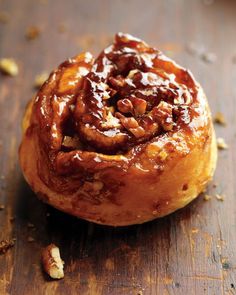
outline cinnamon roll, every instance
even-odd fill
[[[141,223],[166,215],[184,206],[198,196],[212,177],[215,168],[217,155],[215,136],[211,115],[205,94],[190,72],[178,65],[158,50],[151,47],[139,39],[127,34],[118,33],[114,39],[114,43],[103,50],[95,60],[90,53],[86,52],[67,60],[52,72],[37,94],[28,104],[23,121],[23,139],[19,150],[20,164],[25,178],[38,197],[47,203],[65,212],[96,223],[119,226]]]

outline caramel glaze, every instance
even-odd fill
[[[138,169],[142,173],[149,169],[148,177],[152,178],[152,169],[156,176],[158,170],[160,174],[164,168],[164,159],[153,158],[152,144],[157,146],[171,155],[177,152],[183,156],[187,154],[192,143],[192,135],[194,131],[199,138],[199,144],[203,145],[207,138],[205,126],[211,123],[205,114],[206,110],[205,102],[201,101],[200,89],[190,73],[163,55],[160,51],[148,46],[146,43],[127,34],[118,33],[115,37],[114,43],[101,52],[95,61],[90,53],[85,53],[68,60],[60,65],[50,76],[39,91],[33,103],[30,125],[25,136],[34,136],[38,146],[39,161],[37,162],[38,172],[41,180],[56,191],[64,191],[69,192],[78,189],[78,180],[81,184],[86,180],[93,179],[95,174],[102,171],[109,171],[109,168],[119,170],[121,179],[129,169]],[[71,184],[71,176],[77,184],[74,188]],[[106,184],[116,190],[116,185],[111,184]],[[149,156],[150,165],[146,162]],[[118,185],[123,185],[121,180]]]

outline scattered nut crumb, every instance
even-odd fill
[[[0,23],[4,24],[8,23],[9,19],[9,14],[8,13],[4,11],[0,11]]]
[[[11,76],[16,76],[18,73],[18,66],[15,61],[14,59],[10,58],[3,58],[1,59],[0,60],[0,70],[4,73]]]
[[[10,219],[10,222],[14,222],[15,220],[15,216],[11,216],[13,217],[10,217],[9,221]]]
[[[204,200],[207,201],[211,200],[212,198],[213,197],[207,194],[204,195]]]
[[[212,53],[208,52],[210,53],[203,53],[201,56],[202,60],[208,63],[214,63],[216,61],[217,57],[214,53]]]
[[[61,260],[59,248],[55,245],[54,244],[50,244],[45,248],[43,249],[42,256],[42,263],[45,271],[51,278],[56,279],[60,279],[64,277],[64,273],[63,268],[64,262]]]
[[[35,240],[33,237],[29,236],[27,240],[29,242],[34,242]]]
[[[32,27],[28,27],[26,31],[25,36],[28,40],[33,40],[37,38],[38,36],[39,38],[40,33],[41,33],[39,28],[36,26],[30,26]]]
[[[6,240],[8,239],[0,241],[0,254],[2,254],[6,253],[9,248],[13,247],[15,243],[15,239]]]
[[[29,222],[27,224],[28,229],[29,228],[34,228],[35,227],[34,224],[33,224]]]
[[[224,116],[221,112],[217,112],[214,117],[214,122],[225,126],[226,125],[226,121]]]
[[[218,149],[228,149],[228,144],[226,144],[225,140],[223,138],[219,137],[218,139],[217,137],[217,145]]]
[[[48,79],[49,75],[47,72],[43,72],[40,74],[36,75],[34,82],[34,87],[36,88],[40,88],[47,79]]]
[[[224,201],[225,197],[223,195],[217,194],[215,195],[217,196],[215,196],[217,200],[222,201]]]
[[[4,210],[5,208],[5,206],[1,204],[0,206],[0,210]]]

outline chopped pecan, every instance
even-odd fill
[[[0,70],[4,73],[11,76],[16,76],[18,73],[18,66],[14,59],[10,58],[4,58],[0,59]]]
[[[223,202],[225,198],[225,196],[224,195],[216,194],[216,196],[215,196],[218,201],[222,201]]]
[[[219,112],[217,112],[214,117],[214,122],[222,125],[226,125],[226,121],[224,116],[223,113]]]
[[[146,100],[139,98],[136,97],[132,97],[131,100],[134,108],[134,112],[136,116],[140,116],[144,114],[146,112],[147,104]]]
[[[64,277],[64,273],[63,268],[64,262],[61,260],[59,248],[53,244],[49,244],[44,250],[43,248],[42,257],[42,263],[45,271],[51,278],[56,279],[60,279]]]
[[[225,141],[224,138],[219,137],[218,139],[217,137],[217,145],[218,149],[224,150],[222,149],[228,149],[228,145]]]
[[[145,131],[143,127],[139,126],[135,128],[130,128],[129,130],[136,138],[140,138],[144,136],[145,135]]]
[[[116,89],[122,88],[124,86],[125,82],[124,78],[120,77],[122,76],[117,76],[115,77],[109,77],[109,81],[112,86]]]
[[[132,113],[133,109],[133,105],[131,101],[129,99],[125,98],[126,99],[122,99],[117,102],[117,107],[120,112],[125,113]]]
[[[125,128],[129,130],[129,129],[133,128],[137,128],[139,125],[136,119],[132,117],[124,117],[120,119],[122,124]]]
[[[166,102],[162,101],[161,101],[158,106],[154,107],[152,111],[152,116],[162,127],[165,131],[169,131],[173,129],[174,124],[172,110],[172,105]]]

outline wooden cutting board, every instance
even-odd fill
[[[138,294],[236,294],[236,190],[235,173],[236,155],[235,151],[236,121],[236,2],[219,0],[212,1],[190,0],[143,1],[139,0],[114,1],[42,0],[0,0],[0,57],[13,57],[19,65],[19,75],[14,78],[0,75],[0,205],[6,206],[0,212],[0,239],[16,238],[15,246],[0,256],[0,294],[22,295],[41,294],[85,294],[89,295]],[[141,225],[124,228],[113,228],[95,225],[69,216],[49,207],[38,201],[23,179],[18,163],[18,147],[21,135],[20,124],[25,105],[35,92],[33,85],[35,76],[43,71],[49,71],[67,58],[87,49],[96,54],[111,41],[111,36],[118,31],[128,32],[142,38],[191,70],[202,85],[209,99],[213,115],[218,111],[224,112],[228,126],[216,126],[217,135],[223,137],[229,145],[229,149],[219,152],[218,168],[213,183],[209,185],[208,194],[213,197],[207,201],[202,196],[185,208],[167,217]],[[59,246],[65,263],[65,279],[58,281],[52,281],[42,272],[40,261],[41,248],[52,242]],[[27,40],[25,36],[27,29],[31,26],[36,26],[42,33],[33,40]],[[220,201],[214,196],[218,193],[225,196],[224,201]],[[8,18],[5,25],[3,11],[7,12]]]

